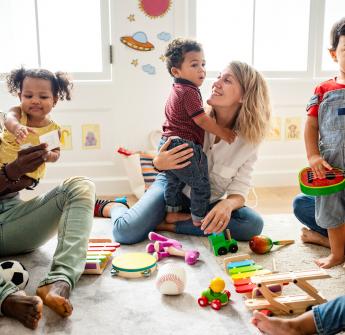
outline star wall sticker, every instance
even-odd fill
[[[158,58],[163,62],[165,62],[166,58],[164,55],[162,55]]]
[[[139,62],[138,63],[138,59],[133,59],[131,63],[131,65],[136,66],[134,67],[138,66]]]
[[[134,14],[131,14],[126,18],[131,22],[135,21],[135,17]]]

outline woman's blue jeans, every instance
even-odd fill
[[[337,334],[345,329],[345,294],[335,299],[320,305],[314,307],[313,310],[314,319],[317,331],[317,334],[324,335],[330,335]]]
[[[317,225],[315,218],[315,197],[302,194],[298,194],[295,198],[293,202],[293,207],[294,213],[296,217],[299,221],[310,229],[319,233],[324,236],[328,236],[327,229],[322,228]]]
[[[157,177],[155,181],[138,202],[133,207],[129,209],[122,207],[114,207],[111,211],[111,216],[113,224],[113,235],[115,240],[124,244],[133,244],[145,240],[149,232],[154,231],[158,224],[162,223],[166,215],[164,196],[164,188],[166,184],[165,174],[161,173]],[[248,241],[252,236],[260,234],[263,228],[263,220],[261,216],[253,210],[247,207],[243,207],[232,212],[231,218],[228,226],[234,239],[241,241]],[[201,236],[205,236],[203,231],[198,227],[194,226],[191,219],[189,220],[176,223],[176,233],[183,234]],[[184,204],[184,211],[188,212],[190,204],[190,200],[184,196],[183,206]],[[214,203],[209,205],[209,210],[216,204]]]

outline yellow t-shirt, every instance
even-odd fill
[[[39,137],[40,136],[54,130],[58,130],[61,128],[58,124],[51,120],[51,121],[47,126],[39,128],[32,127],[36,132],[38,134],[29,133],[27,137],[24,142],[19,145],[16,141],[16,137],[5,128],[1,134],[0,155],[0,162],[1,164],[13,162],[17,157],[20,150],[20,145],[27,144],[36,145],[40,144]],[[42,179],[45,174],[45,162],[34,171],[35,172],[27,173],[26,175],[36,180]],[[21,114],[20,124],[27,126],[27,114],[22,111]]]

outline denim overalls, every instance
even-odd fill
[[[329,91],[324,94],[323,99],[319,106],[318,114],[319,134],[319,148],[321,156],[333,167],[345,170],[345,89],[336,89],[338,90]],[[322,196],[316,197],[315,218],[318,225],[323,228],[335,228],[345,222],[345,190],[326,196]],[[316,98],[314,96],[312,100]]]

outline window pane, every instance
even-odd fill
[[[307,71],[308,47],[309,15],[309,0],[256,0],[255,32],[254,51],[254,64],[260,71]]]
[[[37,56],[36,23],[35,22],[35,9],[33,0],[0,0],[0,40],[1,44],[0,61],[0,73],[8,72],[14,68],[20,67],[22,64],[26,67],[38,67]]]
[[[219,71],[231,61],[235,59],[251,63],[252,51],[253,4],[253,0],[196,0],[197,9],[196,28],[196,39],[203,45],[205,53],[206,65],[207,70],[212,71]]]
[[[333,24],[337,21],[344,17],[345,13],[345,0],[326,0],[325,3],[324,29],[323,41],[322,60],[322,71],[328,71],[337,70],[337,65],[332,59],[329,54],[328,49],[330,46],[330,31]]]
[[[70,72],[102,72],[101,23],[101,19],[100,0],[39,0],[38,1],[41,59],[42,67],[48,68],[54,71],[59,70]]]

